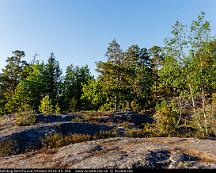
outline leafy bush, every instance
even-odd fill
[[[28,111],[24,112],[16,113],[16,121],[15,119],[16,125],[21,126],[27,126],[31,125],[36,124],[36,116],[33,111]]]
[[[136,103],[136,101],[132,101],[130,104],[133,111],[138,112],[141,110],[141,107],[139,103]]]
[[[106,103],[100,107],[98,111],[109,111],[113,110],[114,105],[111,101],[110,103]]]
[[[48,95],[46,95],[41,101],[41,103],[39,107],[40,112],[41,112],[46,115],[48,115],[53,112],[53,108],[52,107],[51,102]]]
[[[206,104],[205,111],[207,116],[206,117],[206,123],[204,117],[203,110],[201,108],[197,109],[195,113],[192,114],[192,119],[190,123],[191,127],[195,128],[196,130],[195,137],[198,138],[203,138],[214,137],[216,134],[216,127],[215,129],[216,121],[216,107],[208,104],[207,106]],[[206,126],[204,125],[207,125],[208,134],[206,134],[206,130],[205,132]]]
[[[156,123],[151,124],[149,123],[145,124],[144,125],[143,130],[148,136],[149,137],[156,137],[161,136],[160,129],[158,127]]]
[[[216,93],[213,93],[212,96],[211,100],[213,105],[215,105],[216,107]]]
[[[166,101],[162,101],[160,105],[159,104],[158,109],[154,115],[154,119],[155,118],[157,123],[157,127],[159,128],[161,135],[170,136],[168,135],[173,135],[175,133],[177,122],[177,116],[175,111],[173,111],[171,106],[167,104],[167,102]]]

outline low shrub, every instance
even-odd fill
[[[144,138],[149,137],[149,133],[148,133],[143,130],[137,129],[139,130],[132,130],[126,131],[125,135],[126,137],[135,138]]]
[[[112,131],[101,131],[99,132],[93,136],[93,138],[94,140],[99,139],[103,139],[108,138],[117,137],[118,135],[116,132]]]
[[[42,139],[42,143],[43,147],[50,149],[52,148],[56,148],[70,144],[76,143],[93,140],[100,139],[115,137],[117,136],[114,132],[108,131],[102,131],[94,135],[80,134],[63,135],[59,133],[53,134],[46,136]]]
[[[24,112],[21,112],[16,114],[16,121],[15,119],[16,125],[21,126],[27,126],[31,125],[36,124],[36,116],[33,111],[28,111]]]
[[[176,130],[176,136],[179,137],[183,138],[194,137],[196,135],[197,131],[196,129],[189,126],[179,126]]]
[[[5,119],[5,117],[0,115],[0,122],[4,121]]]
[[[110,111],[114,110],[114,104],[111,102],[107,103],[106,103],[99,108],[99,111]]]
[[[174,110],[171,104],[170,104],[165,100],[160,103],[162,104],[157,105],[157,110],[153,116],[156,120],[156,125],[160,132],[162,136],[169,136],[174,134],[176,130],[177,118],[177,114]]]
[[[148,134],[149,137],[157,137],[163,135],[158,127],[156,123],[151,123],[153,124],[149,123],[146,123],[148,124],[143,125],[143,131],[147,134]]]
[[[75,118],[71,120],[74,122],[83,122],[83,119],[82,119],[78,117]]]
[[[9,140],[3,140],[5,141],[0,141],[0,155],[1,157],[8,156],[14,153],[14,147],[13,146],[15,145],[15,141]]]
[[[92,136],[88,135],[81,134],[77,134],[69,135],[65,136],[59,133],[55,134],[49,135],[43,138],[42,141],[42,145],[46,148],[50,148],[48,149],[55,148],[56,148],[67,145],[71,143],[76,143],[90,140],[91,138],[92,140]]]

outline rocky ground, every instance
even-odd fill
[[[136,138],[120,137],[96,140],[67,145],[59,148],[51,149],[46,149],[41,146],[41,138],[49,134],[60,133],[64,135],[73,134],[94,134],[100,131],[107,131],[119,128],[121,123],[128,122],[131,126],[132,129],[139,127],[139,124],[153,121],[152,119],[146,116],[137,114],[130,112],[125,113],[115,113],[104,116],[92,117],[87,119],[81,115],[69,115],[49,116],[37,115],[37,124],[29,126],[15,126],[14,116],[7,117],[5,120],[0,122],[0,143],[9,140],[19,140],[19,144],[15,145],[16,155],[4,156],[0,156],[0,168],[177,168],[216,168],[216,144],[214,140],[201,140],[190,138],[161,137],[147,138]]]
[[[177,168],[216,168],[216,158],[215,141],[209,140],[201,140],[181,138],[168,138],[164,137],[150,138],[142,139],[144,138],[131,138],[119,137],[117,138],[104,139],[73,144],[68,145],[57,149],[39,150],[13,156],[0,158],[0,167],[3,168]]]

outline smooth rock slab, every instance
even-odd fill
[[[13,147],[14,153],[16,154],[24,152],[25,150],[36,149],[34,148],[39,148],[42,146],[41,139],[47,135],[58,133],[65,135],[74,134],[86,134],[93,135],[101,131],[106,131],[112,129],[112,127],[104,125],[100,125],[84,123],[64,122],[59,122],[57,123],[53,123],[47,124],[37,125],[26,127],[24,128],[26,129],[19,130],[18,131],[17,128],[15,132],[11,132],[11,134],[3,135],[0,136],[0,142],[5,141],[13,141],[16,143]]]
[[[43,151],[37,151],[6,157],[0,157],[0,168],[71,168],[102,169],[106,168],[117,169],[119,168],[128,169],[132,168],[137,169],[149,168],[154,169],[163,168],[167,169],[172,168],[172,169],[185,168],[216,168],[216,156],[215,141],[207,140],[200,140],[189,138],[171,138],[167,137],[153,138],[134,138],[119,137],[115,138],[111,138],[72,144],[55,149],[52,149],[45,152]]]

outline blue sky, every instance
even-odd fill
[[[216,1],[214,0],[0,0],[0,69],[5,65],[6,57],[11,56],[11,52],[18,49],[26,51],[26,60],[30,61],[35,53],[40,55],[38,59],[46,61],[53,50],[56,57],[64,71],[67,65],[71,64],[80,66],[88,64],[93,74],[95,75],[95,62],[106,59],[104,55],[108,44],[115,37],[124,51],[131,44],[137,44],[141,47],[149,48],[155,45],[162,46],[163,40],[170,35],[171,26],[178,20],[185,24],[189,25],[194,18],[203,10],[206,14],[206,19],[211,21],[213,33],[216,36]]]

